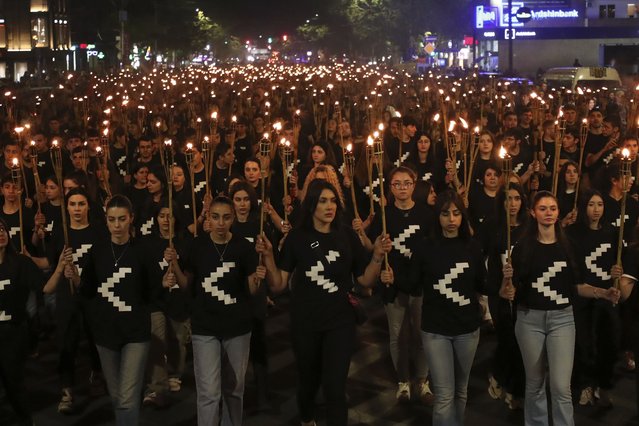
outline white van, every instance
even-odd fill
[[[548,69],[544,74],[542,78],[543,82],[547,83],[549,87],[557,89],[564,88],[574,90],[578,87],[584,89],[589,88],[592,90],[600,89],[604,87],[611,89],[622,87],[621,79],[616,69],[609,67],[560,67]]]

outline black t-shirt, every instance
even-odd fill
[[[32,291],[37,292],[41,291],[43,283],[43,276],[31,259],[23,255],[19,254],[14,256],[6,255],[4,260],[0,265],[0,324],[8,323],[17,324],[23,323],[27,318],[26,305],[29,294]],[[10,342],[3,342],[3,345],[10,345]]]
[[[410,260],[416,248],[430,234],[434,221],[432,213],[425,205],[416,203],[411,209],[402,210],[394,205],[385,207],[386,215],[387,231],[393,244],[393,248],[388,255],[389,262],[394,274],[395,284],[400,291],[418,296],[421,292],[413,293],[416,289],[412,288],[409,282]],[[382,232],[381,215],[376,215],[368,232],[369,237],[373,242]]]
[[[150,313],[148,302],[149,293],[148,274],[145,263],[145,255],[139,242],[131,240],[122,246],[108,241],[96,241],[86,256],[88,256],[81,275],[81,294],[89,300],[88,308],[90,325],[93,331],[96,344],[114,350],[119,350],[123,344],[150,341],[151,328]]]
[[[574,286],[580,282],[577,278],[579,271],[574,270],[567,254],[559,243],[543,244],[536,240],[532,241],[526,238],[519,241],[515,246],[512,252],[512,259],[514,272],[513,283],[517,289],[516,302],[526,308],[540,310],[556,310],[563,309],[571,305],[574,292]]]
[[[475,331],[479,327],[481,318],[477,292],[484,292],[486,274],[480,246],[475,240],[466,241],[460,238],[434,238],[422,240],[412,257],[411,264],[410,281],[413,286],[423,290],[423,300],[421,329],[426,332],[450,336],[465,334]]]
[[[257,263],[257,254],[253,246],[242,237],[234,235],[226,245],[215,244],[208,233],[196,237],[191,246],[185,268],[193,274],[192,289],[192,326],[193,334],[200,335],[215,336],[222,339],[234,337],[248,333],[252,327],[252,317],[250,301],[251,296],[249,291],[247,278],[256,271]]]
[[[626,243],[634,241],[635,234],[634,231],[639,215],[639,203],[632,197],[628,196],[626,199],[626,205],[624,231],[623,239]],[[621,200],[617,201],[608,194],[604,194],[604,216],[602,220],[603,222],[611,225],[617,230],[619,230],[621,221]]]
[[[590,133],[588,133],[586,140],[584,156],[584,160],[587,158],[588,154],[595,154],[602,150],[610,139],[602,134],[597,135]],[[587,169],[591,180],[595,179],[600,169],[610,163],[614,156],[616,148],[613,148],[603,153],[601,157]]]
[[[1,205],[0,207],[0,215],[6,222],[8,226],[7,232],[8,232],[11,238],[11,242],[17,252],[21,252],[23,250],[20,246],[20,212],[19,208],[16,212],[9,214],[5,213]],[[30,251],[34,249],[31,243],[31,239],[34,227],[34,219],[35,213],[32,209],[28,208],[22,204],[22,230],[24,234],[24,243]]]
[[[108,240],[108,233],[104,226],[90,225],[82,229],[68,229],[69,244],[72,251],[73,260],[81,276],[88,258],[88,253],[92,247],[96,242]],[[71,318],[79,307],[80,300],[77,292],[71,293],[70,282],[62,276],[56,288],[56,318],[59,323],[64,323]],[[52,243],[47,246],[47,256],[51,265],[53,270],[56,266],[64,245],[64,238],[61,226],[55,228],[52,238]]]
[[[612,279],[610,273],[611,269],[616,263],[617,232],[610,224],[603,224],[602,229],[594,230],[580,223],[577,223],[566,229],[574,243],[576,258],[580,263],[581,271],[581,275],[585,283],[602,288],[609,288],[612,284]]]
[[[127,155],[127,149],[123,147],[119,148],[114,145],[111,145],[109,153],[112,161],[118,174],[122,178],[129,174],[129,159]]]
[[[292,273],[292,296],[291,311],[293,322],[298,329],[307,330],[328,330],[347,325],[352,325],[355,321],[355,314],[348,301],[347,292],[353,287],[353,277],[359,277],[364,273],[370,258],[354,231],[348,227],[326,233],[298,228],[290,231],[284,243],[279,263],[282,270]]]
[[[502,271],[507,259],[507,237],[505,220],[500,224],[494,219],[483,222],[478,233],[478,239],[482,244],[484,255],[487,259],[487,294],[497,296],[502,283],[503,275]],[[511,250],[522,235],[526,226],[511,226]]]
[[[169,289],[165,288],[162,284],[162,280],[168,267],[168,263],[164,258],[164,251],[169,245],[169,240],[160,237],[158,230],[155,228],[154,232],[140,240],[141,249],[145,255],[144,260],[148,271],[149,287],[149,303],[151,312],[164,312],[170,317],[177,320],[183,320],[189,317],[188,307],[189,305],[189,296],[187,292],[180,289],[177,285]],[[188,244],[192,239],[174,238],[174,247],[178,253],[178,262],[182,269],[184,266],[185,253],[188,249]]]
[[[476,231],[483,222],[496,216],[497,209],[496,202],[496,197],[488,195],[482,186],[477,188],[477,189],[469,194],[469,214],[472,226]]]

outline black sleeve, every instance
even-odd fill
[[[424,264],[423,259],[425,259],[425,247],[426,240],[424,239],[416,246],[411,257],[410,262],[410,267],[408,277],[408,283],[411,294],[421,294],[422,290],[422,267]]]
[[[380,213],[375,215],[367,233],[368,238],[373,242],[374,242],[377,237],[382,234],[381,212]]]
[[[94,248],[91,248],[87,254],[86,253],[87,258],[84,266],[82,270],[81,278],[80,293],[83,296],[87,298],[92,298],[96,295],[97,289],[97,279],[95,265],[96,260],[94,254]]]
[[[27,284],[28,288],[32,291],[36,293],[41,293],[44,285],[44,277],[42,273],[33,261],[29,258],[23,255],[20,255],[22,269],[21,272],[20,280]]]
[[[480,244],[475,241],[471,241],[471,255],[476,266],[475,286],[475,290],[479,293],[484,294],[488,294],[487,281],[487,274],[486,267],[480,246]]]
[[[623,275],[632,279],[635,281],[639,281],[639,251],[636,247],[629,250],[626,250],[623,256],[622,262],[623,266]]]
[[[279,268],[287,272],[293,272],[296,266],[297,262],[296,250],[303,248],[297,243],[299,232],[291,231],[288,235],[284,241],[281,253],[279,260]]]
[[[355,278],[359,277],[363,275],[370,261],[371,255],[366,250],[363,246],[359,238],[353,230],[349,228],[345,228],[348,234],[353,255],[353,266],[352,264],[353,275]]]

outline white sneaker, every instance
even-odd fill
[[[502,395],[502,389],[501,387],[494,377],[491,375],[488,380],[489,380],[489,384],[488,391],[489,394],[492,399],[500,399]]]
[[[434,401],[434,396],[429,386],[429,380],[421,381],[417,384],[418,395],[423,404],[432,405]]]
[[[411,398],[410,391],[410,383],[406,382],[399,382],[398,385],[398,389],[396,393],[396,399],[400,402],[409,402]]]
[[[579,400],[579,405],[585,406],[588,405],[594,405],[595,401],[594,395],[592,387],[585,387],[581,392]]]

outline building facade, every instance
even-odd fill
[[[504,71],[508,69],[510,51],[512,45],[513,69],[522,74],[533,75],[540,69],[577,64],[584,66],[613,66],[625,74],[639,74],[639,2],[628,0],[513,0],[509,23],[509,0],[480,1],[475,8],[475,36],[478,41],[477,61],[483,69]]]
[[[68,0],[0,0],[0,77],[18,81],[25,75],[45,72],[52,69],[65,70],[70,68],[71,57],[70,52],[71,44]]]

